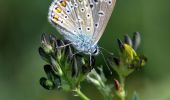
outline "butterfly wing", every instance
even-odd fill
[[[92,12],[89,5],[89,1],[87,0],[54,0],[51,5],[49,11],[48,17],[49,21],[60,33],[60,34],[64,35],[66,39],[71,40],[73,40],[68,38],[75,36],[80,36],[82,34],[92,35],[89,37],[92,37],[93,32],[94,34],[93,19]]]
[[[92,8],[92,12],[94,25],[94,32],[92,38],[95,45],[98,42],[104,31],[104,29],[105,29],[111,15],[116,2],[116,0],[90,0],[90,7]]]

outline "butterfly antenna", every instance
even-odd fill
[[[63,48],[71,45],[73,43],[70,43],[57,47],[57,49]]]
[[[112,72],[109,66],[103,53],[102,52],[101,50],[100,52],[101,54],[105,63],[107,67],[110,72],[111,76],[112,74]]]
[[[81,53],[83,51],[79,51],[77,52],[72,54],[72,57],[76,55],[77,54]]]
[[[100,48],[106,52],[107,53],[111,55],[113,55],[115,54],[111,52],[102,47],[98,47]]]

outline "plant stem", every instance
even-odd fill
[[[76,89],[75,91],[78,96],[83,100],[90,100],[85,94],[80,91],[80,89]]]
[[[104,95],[104,100],[111,100],[111,97],[107,95]]]
[[[120,96],[121,100],[125,100],[126,96],[125,87],[125,77],[121,75],[119,75],[120,79],[120,83],[121,87]]]

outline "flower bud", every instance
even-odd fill
[[[120,91],[121,89],[120,84],[118,80],[114,79],[114,86],[116,90],[116,91]]]
[[[51,53],[52,52],[53,52],[54,47],[53,49],[52,44],[54,44],[54,40],[53,43],[50,37],[52,36],[48,34],[42,34],[41,41],[42,47],[47,54]]]
[[[124,46],[123,47],[123,42],[119,39],[117,39],[118,45],[121,52],[123,52]]]
[[[40,55],[42,59],[48,62],[51,60],[49,60],[50,56],[50,55],[46,53],[42,47],[39,47],[38,52],[39,50],[39,55]]]
[[[124,37],[124,42],[129,45],[132,46],[132,41],[130,37],[126,34]]]
[[[50,80],[47,79],[43,77],[40,79],[40,85],[46,89],[49,90],[51,90],[55,88],[55,84]]]
[[[133,40],[132,38],[133,44],[134,51],[135,49],[136,51],[139,46],[141,41],[141,37],[139,32],[135,32],[133,35]]]

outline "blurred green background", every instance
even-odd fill
[[[78,100],[78,97],[73,97],[70,93],[66,93],[54,91],[48,91],[43,88],[39,85],[39,78],[46,75],[45,74],[42,67],[45,63],[40,57],[37,50],[40,45],[40,37],[42,33],[53,33],[59,36],[56,30],[48,23],[47,18],[48,8],[52,0],[0,0],[0,100],[72,100]],[[116,6],[108,25],[105,32],[100,41],[99,45],[111,51],[115,51],[117,47],[115,39],[118,38],[122,38],[124,34],[129,33],[129,35],[136,31],[140,31],[142,38],[142,43],[139,49],[139,52],[146,55],[149,60],[146,66],[141,70],[136,72],[129,76],[126,83],[127,85],[126,87],[128,95],[131,95],[135,90],[139,94],[140,100],[170,100],[170,45],[169,47],[170,39],[170,0],[117,0]],[[83,88],[83,92],[89,96],[93,100],[102,100],[100,95],[93,86],[83,82],[85,88]],[[98,65],[103,64],[103,59],[99,55],[99,58],[102,62],[98,62]]]

